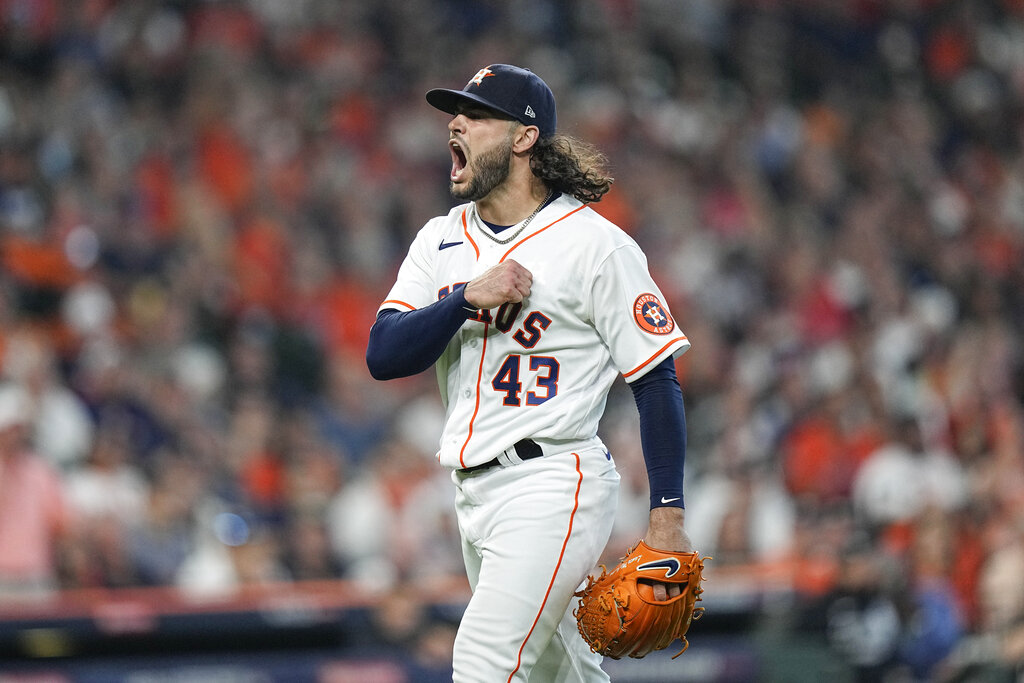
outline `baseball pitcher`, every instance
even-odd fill
[[[649,272],[645,255],[632,238],[587,206],[607,193],[612,181],[602,169],[604,158],[589,145],[556,132],[555,98],[544,81],[528,69],[496,63],[479,70],[461,90],[435,89],[425,94],[429,104],[453,116],[448,125],[451,194],[461,203],[444,216],[433,218],[417,234],[371,330],[366,362],[374,378],[385,380],[435,369],[446,414],[437,460],[451,471],[466,570],[473,593],[457,631],[453,665],[455,682],[538,681],[607,682],[600,656],[642,656],[684,637],[700,596],[701,564],[684,530],[683,467],[685,448],[685,412],[673,360],[690,347]],[[640,416],[640,436],[650,481],[651,511],[647,533],[617,568],[588,579],[609,538],[616,511],[619,480],[613,458],[597,435],[609,388],[620,373],[633,389]]]

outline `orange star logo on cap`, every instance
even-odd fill
[[[471,80],[470,78],[470,83],[477,85],[481,85],[483,78],[495,75],[490,69],[485,67],[479,70]]]

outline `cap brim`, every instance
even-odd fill
[[[490,109],[503,114],[514,120],[520,119],[510,112],[474,94],[459,90],[437,88],[426,92],[426,100],[432,106],[440,110],[453,115],[457,114],[457,105],[462,102],[471,101]]]

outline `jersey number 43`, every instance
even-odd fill
[[[540,405],[557,394],[558,387],[559,363],[555,358],[547,356],[525,356],[528,360],[529,370],[535,374],[535,387],[525,392],[525,405],[530,406]],[[492,380],[491,385],[495,391],[504,393],[503,405],[519,407],[523,405],[522,397],[523,385],[520,376],[523,356],[519,354],[509,354]]]

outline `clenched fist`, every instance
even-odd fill
[[[464,291],[465,299],[469,305],[481,310],[487,310],[509,302],[514,303],[521,302],[530,294],[532,283],[532,273],[514,260],[509,259],[492,267],[466,285]]]

